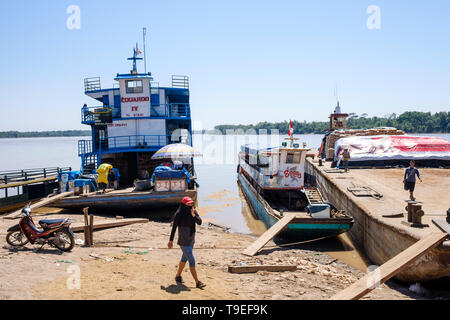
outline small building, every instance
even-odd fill
[[[339,105],[339,100],[335,109],[333,113],[329,115],[330,123],[330,130],[346,129],[346,122],[349,115],[341,112],[341,109]]]

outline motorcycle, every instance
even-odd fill
[[[60,219],[46,219],[38,221],[41,228],[36,226],[31,216],[30,202],[22,210],[22,217],[18,225],[13,226],[7,230],[6,240],[8,244],[14,247],[21,247],[25,245],[29,242],[32,244],[42,244],[41,248],[46,244],[65,252],[71,251],[75,245],[74,235],[70,226],[72,220],[68,218]]]

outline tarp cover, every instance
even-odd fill
[[[344,148],[348,148],[350,153],[350,162],[355,161],[386,160],[404,160],[408,159],[421,160],[450,160],[450,142],[442,138],[436,137],[414,136],[390,136],[383,135],[379,136],[354,136],[342,138],[336,141],[335,148],[334,161],[342,161],[342,155]]]

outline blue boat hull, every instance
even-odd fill
[[[103,211],[110,210],[125,212],[130,211],[147,211],[150,209],[171,208],[179,206],[183,198],[187,196],[192,198],[195,201],[197,197],[197,189],[180,192],[135,192],[91,195],[87,197],[79,196],[64,198],[54,203],[52,206],[60,208],[71,209],[80,209],[87,207]],[[150,210],[149,213],[154,214]]]
[[[308,218],[306,219],[295,219],[277,236],[279,237],[291,240],[310,240],[325,237],[331,237],[336,236],[347,231],[353,226],[353,219],[320,219]],[[263,202],[254,189],[244,176],[239,173],[238,178],[242,190],[253,211],[261,221],[263,221],[266,227],[269,228],[280,220],[276,217],[268,212],[268,204]]]

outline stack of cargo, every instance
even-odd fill
[[[333,160],[334,156],[334,151],[336,141],[342,138],[350,136],[364,136],[387,135],[404,135],[405,133],[404,131],[394,128],[374,128],[372,129],[353,129],[337,130],[327,136],[325,147],[326,153],[326,160]]]

